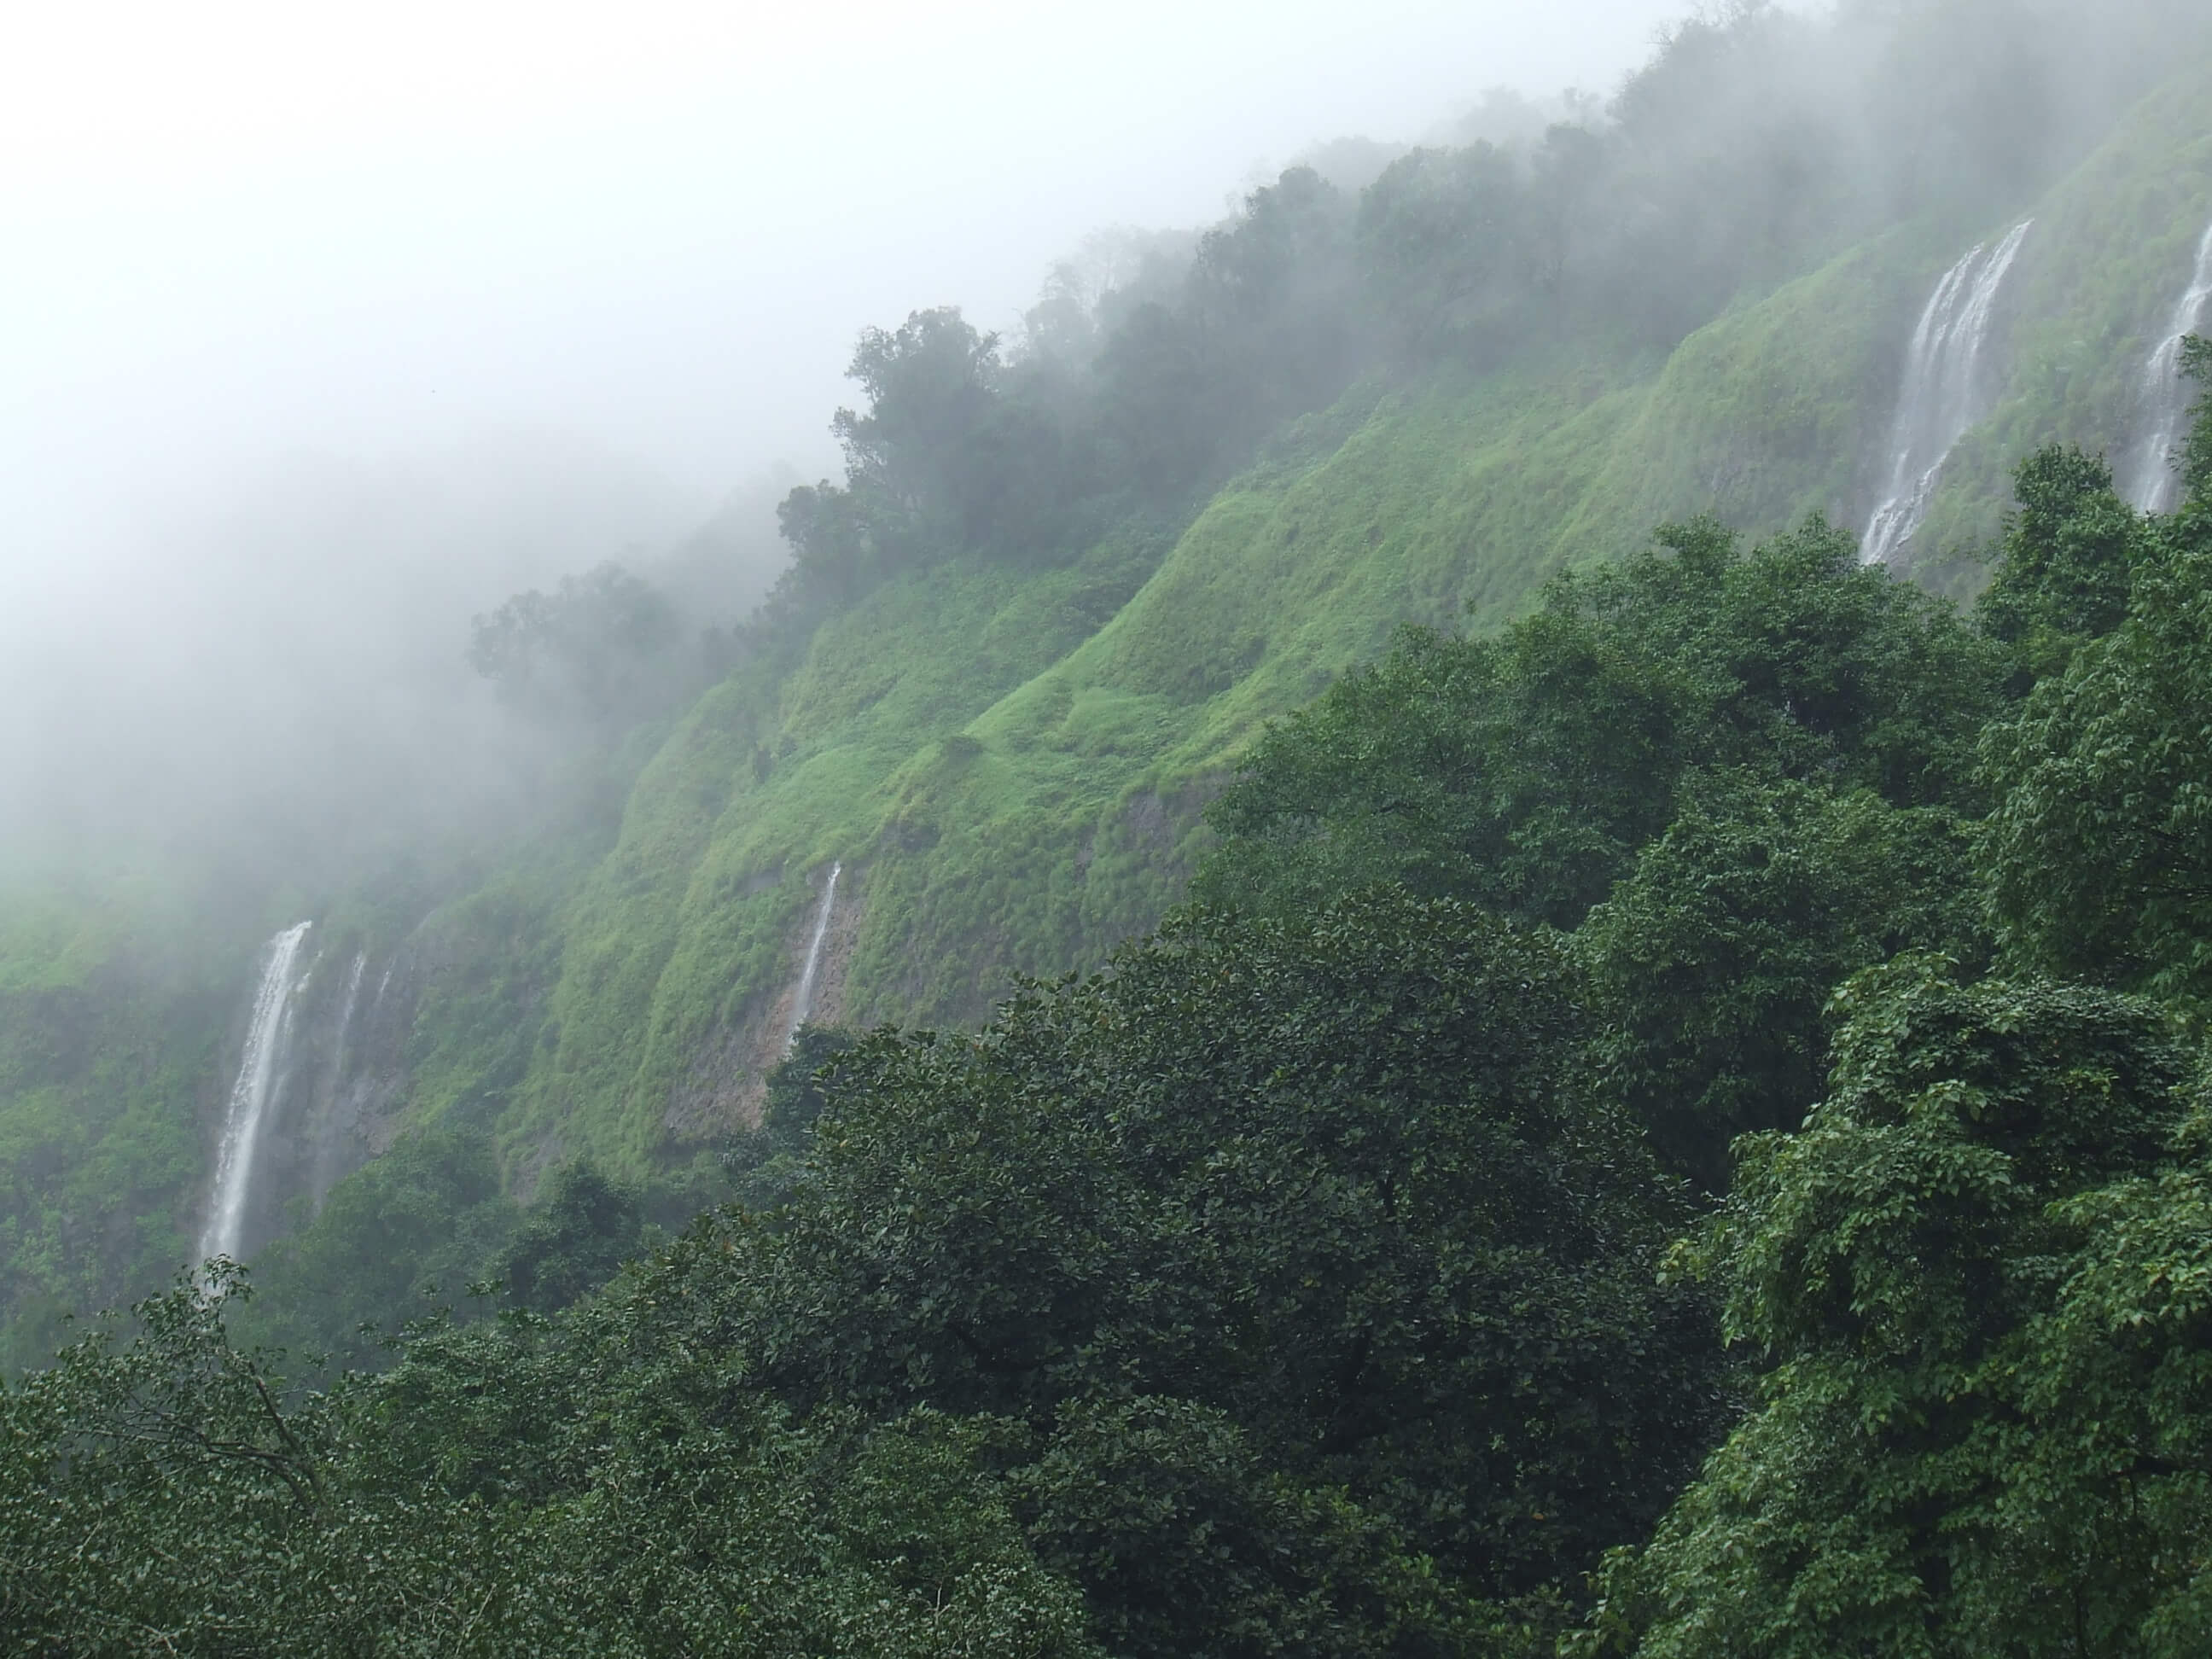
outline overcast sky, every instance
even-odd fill
[[[486,695],[465,665],[470,616],[611,556],[646,569],[733,489],[787,461],[817,477],[837,465],[828,428],[856,331],[945,302],[1004,328],[1035,298],[1048,264],[1103,226],[1187,227],[1215,220],[1266,169],[1335,136],[1417,138],[1498,87],[1609,93],[1688,0],[1122,0],[1109,6],[841,0],[810,4],[331,0],[26,0],[0,9],[0,858],[59,856],[149,830],[222,848],[286,813],[329,825],[502,787]]]
[[[1033,295],[1047,263],[1101,224],[1182,225],[1213,218],[1255,167],[1338,134],[1414,137],[1491,85],[1607,91],[1643,56],[1682,0],[1121,0],[1116,4],[729,4],[396,3],[82,3],[14,6],[0,35],[0,501],[15,567],[65,556],[88,521],[153,498],[217,500],[231,475],[295,450],[385,457],[514,424],[556,428],[664,473],[690,501],[706,501],[777,458],[819,471],[833,459],[825,427],[856,329],[947,301],[1002,325]]]

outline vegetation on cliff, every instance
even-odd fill
[[[2203,1184],[2200,752],[2175,729],[2209,695],[2196,617],[2212,568],[2212,501],[2154,520],[2118,505],[2104,468],[2056,451],[2031,460],[1997,582],[1973,625],[1875,568],[1817,521],[1753,550],[1696,525],[1620,568],[1560,580],[1495,641],[1414,633],[1257,747],[1221,802],[1199,902],[1089,975],[1029,985],[977,1033],[815,1034],[782,1074],[747,1192],[583,1297],[637,1201],[586,1174],[565,1176],[544,1218],[498,1245],[516,1295],[495,1320],[418,1322],[383,1370],[319,1377],[237,1343],[240,1278],[182,1282],[6,1393],[0,1607],[30,1651],[280,1644],[295,1651],[1245,1653],[2195,1652],[2204,1641]],[[2103,812],[2144,852],[2115,858],[2081,823]]]
[[[2092,50],[2050,82],[1975,3],[1812,21],[1753,5],[1680,29],[1609,113],[1522,148],[1410,151],[1358,191],[1299,167],[1103,294],[1060,277],[1014,341],[941,307],[860,337],[842,473],[785,496],[790,568],[744,625],[702,632],[649,583],[609,566],[479,617],[471,653],[545,766],[550,810],[521,830],[240,908],[119,884],[29,889],[0,906],[0,1644],[13,1651],[1187,1654],[2195,1653],[2207,1644],[2205,1190],[2212,866],[2212,415],[2199,419],[2174,514],[2131,509],[2110,468],[2185,242],[2212,216],[2211,74]],[[75,1332],[67,1314],[137,1294],[182,1261],[256,928],[314,909],[324,963],[302,1004],[301,1087],[354,1139],[268,1203],[265,1247]],[[1905,336],[1962,246],[2029,216],[1990,407],[1947,466],[1911,571],[1861,565],[1857,541]],[[826,941],[817,1023],[788,1000],[806,940]]]

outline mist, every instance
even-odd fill
[[[890,8],[716,15],[678,6],[611,15],[579,9],[405,6],[340,21],[256,5],[28,19],[0,82],[0,198],[15,235],[0,277],[0,760],[15,785],[0,812],[0,847],[18,856],[82,858],[93,848],[231,844],[240,857],[357,837],[372,821],[419,835],[514,797],[512,726],[464,663],[471,617],[609,560],[653,574],[702,628],[735,621],[775,574],[774,499],[836,464],[829,423],[858,329],[951,302],[983,325],[1015,331],[1051,266],[1122,225],[1188,238],[1291,155],[1357,134],[1352,167],[1470,118],[1486,88],[1607,88],[1650,49],[1671,3],[1605,0],[1549,9],[1401,0],[1384,7]]]
[[[586,9],[404,7],[334,22],[264,6],[35,21],[0,78],[0,187],[17,250],[0,274],[0,764],[15,785],[0,810],[0,852],[47,860],[149,847],[293,864],[527,816],[561,746],[468,668],[471,618],[612,562],[659,586],[696,640],[741,622],[785,561],[773,513],[786,489],[840,467],[830,425],[859,331],[943,305],[1035,356],[1047,323],[1179,281],[1203,233],[1296,161],[1353,200],[1412,146],[1487,143],[1530,155],[1553,123],[1623,124],[1629,158],[1647,146],[1677,167],[1616,216],[1607,267],[1645,276],[1599,309],[1646,344],[1679,338],[1745,280],[1765,280],[1896,215],[1992,200],[2055,164],[2154,69],[2189,6],[2146,0],[2106,27],[2081,8],[2014,0],[1949,8],[1917,36],[1914,9],[1853,0],[1838,11],[1727,6],[1683,17],[1678,0],[1583,0],[1551,8],[1413,0],[1359,8],[1298,3],[1041,10],[1004,4],[720,15],[669,6],[612,23]],[[1944,119],[1966,125],[1909,150],[1941,164],[1896,176],[1884,135]],[[1757,133],[1765,196],[1714,185]],[[1985,109],[1954,94],[1966,82],[2002,92]]]

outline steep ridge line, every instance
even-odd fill
[[[868,884],[865,910],[842,902],[823,953],[850,965],[817,987],[823,1008],[843,1021],[963,1022],[990,1003],[1012,971],[1061,972],[1156,922],[1203,836],[1196,814],[1253,733],[1375,652],[1403,620],[1485,629],[1512,615],[1553,571],[1618,556],[1660,520],[1710,509],[1755,538],[1816,508],[1844,519],[1892,451],[1898,353],[1960,246],[1941,225],[1905,226],[1723,315],[1657,362],[1563,356],[1513,376],[1370,389],[1301,422],[1168,546],[1101,548],[1066,570],[1018,573],[977,560],[904,580],[823,629],[798,672],[717,686],[685,717],[633,790],[616,849],[559,885],[506,872],[444,912],[454,921],[436,992],[404,997],[387,961],[355,1018],[384,1054],[407,1054],[379,1136],[454,1121],[489,1129],[512,1175],[556,1146],[629,1173],[739,1124],[708,1111],[672,1123],[665,1104],[698,1054],[740,1025],[750,1064],[772,1063],[773,1016],[821,896],[797,872],[843,866],[840,896]],[[2130,266],[2129,244],[2203,226],[2204,201],[2176,183],[2212,101],[2193,87],[2166,98],[2170,123],[2033,207],[2004,308],[2022,313],[1997,415],[1971,429],[1943,467],[1906,563],[1995,528],[2006,458],[2053,436],[2109,446],[2128,427],[2142,359],[2132,344],[2107,387],[2073,358],[2027,361],[2033,330],[2100,343],[2063,306],[2092,290],[2135,336],[2173,304],[2172,257]],[[2147,184],[2125,236],[2084,215],[2081,198],[2112,198],[2114,170]],[[206,1164],[194,1163],[174,1202],[185,1224]],[[265,1214],[275,1169],[264,1158],[254,1206]]]

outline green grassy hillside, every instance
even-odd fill
[[[224,937],[202,917],[178,915],[159,890],[134,883],[106,890],[12,891],[0,905],[0,1251],[12,1292],[0,1301],[0,1365],[50,1352],[64,1311],[97,1306],[159,1280],[189,1254],[203,1158],[203,1121],[216,1111],[227,1036],[237,1012],[236,985],[252,973],[253,940]]]
[[[1070,568],[1037,575],[974,563],[899,580],[821,629],[801,666],[779,683],[739,678],[708,696],[640,778],[617,845],[558,916],[559,969],[528,1067],[496,1121],[513,1170],[581,1151],[635,1170],[681,1140],[724,1132],[749,1111],[829,864],[844,864],[824,1017],[939,1024],[977,1018],[1017,974],[1065,971],[1151,924],[1177,896],[1202,831],[1197,812],[1255,732],[1376,649],[1405,621],[1494,626],[1563,566],[1615,557],[1662,520],[1710,512],[1756,538],[1816,511],[1853,522],[1864,513],[1905,340],[1934,280],[1985,227],[1925,222],[1898,229],[1768,295],[1747,298],[1657,362],[1568,356],[1479,380],[1364,387],[1286,430],[1169,545],[1132,535],[1104,544]],[[2162,313],[2212,200],[2211,100],[2203,76],[2172,87],[2044,202],[2012,295],[2010,370],[2002,406],[1959,452],[1924,545],[1952,548],[1995,532],[2012,460],[2055,435],[2100,445],[2121,430],[2150,322]]]
[[[639,1175],[751,1120],[829,868],[842,866],[816,1017],[854,1022],[958,1023],[980,1017],[1016,975],[1064,972],[1151,926],[1176,898],[1206,833],[1198,814],[1255,734],[1413,622],[1495,627],[1560,568],[1620,556],[1662,521],[1707,512],[1758,538],[1817,511],[1856,525],[1869,507],[1906,338],[1936,276],[1991,225],[1929,221],[1899,227],[1769,292],[1745,295],[1662,358],[1582,348],[1528,356],[1509,373],[1368,382],[1285,429],[1180,530],[1127,526],[1062,568],[1040,571],[975,558],[897,578],[821,626],[787,672],[755,661],[705,694],[637,769],[616,830],[533,849],[441,902],[351,900],[325,910],[324,933],[406,963],[411,1022],[392,1043],[390,1135],[436,1122],[491,1133],[516,1190],[578,1153]],[[143,1279],[186,1249],[253,955],[252,937],[184,954],[142,950],[107,897],[0,902],[0,1155],[11,1206],[0,1250],[17,1283],[16,1315],[112,1297],[117,1261]],[[2152,97],[2099,153],[2021,214],[2039,221],[2005,298],[2002,399],[1955,454],[1922,544],[1921,577],[1965,592],[1978,580],[1972,554],[2000,525],[2011,464],[2045,441],[2121,441],[2143,358],[2212,210],[2212,73],[2197,70]]]

